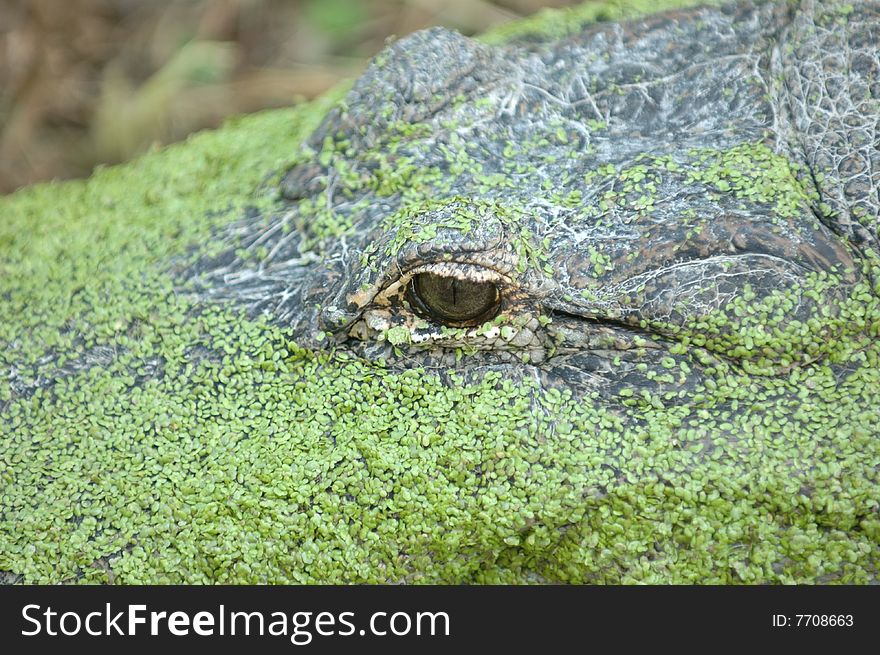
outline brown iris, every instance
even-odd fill
[[[406,297],[417,312],[427,318],[451,327],[458,327],[478,325],[492,318],[498,313],[501,297],[498,287],[494,283],[465,280],[449,276],[443,276],[431,273],[423,273],[413,276]]]

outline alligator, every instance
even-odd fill
[[[474,39],[440,27],[416,33],[389,45],[354,84],[306,107],[256,115],[80,182],[23,189],[0,204],[0,291],[2,496],[0,566],[10,582],[747,582],[877,582],[880,537],[880,3],[802,0],[682,7],[624,20],[591,21],[608,8],[593,3]]]

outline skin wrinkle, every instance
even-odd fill
[[[828,144],[799,125],[812,101],[792,94],[817,71],[787,52],[785,40],[806,39],[811,24],[820,24],[822,43],[844,30],[850,43],[872,24],[876,3],[804,5],[804,17],[788,5],[748,4],[682,10],[624,23],[590,24],[595,6],[507,29],[508,41],[473,41],[442,29],[413,35],[387,49],[352,88],[311,106],[256,115],[76,183],[37,186],[0,201],[0,571],[27,582],[752,583],[877,582],[880,537],[877,490],[880,479],[880,256],[843,220],[813,210],[843,182],[832,172],[819,180],[806,164]],[[412,312],[405,293],[412,276],[426,272],[499,285],[500,315],[480,326],[451,327]]]

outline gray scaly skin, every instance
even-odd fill
[[[193,270],[207,298],[230,299],[292,328],[297,342],[309,348],[335,347],[400,368],[421,367],[471,376],[490,368],[512,377],[609,397],[626,387],[657,391],[692,389],[704,383],[704,370],[724,360],[768,376],[823,357],[822,350],[770,337],[771,329],[835,314],[863,277],[859,259],[878,248],[880,157],[878,149],[880,5],[872,2],[846,6],[808,1],[803,3],[749,4],[674,11],[623,24],[594,25],[562,41],[526,40],[490,47],[440,28],[405,37],[381,54],[309,140],[283,182],[289,210],[262,220],[251,217],[222,234],[235,248]],[[497,314],[479,325],[452,326],[413,306],[412,279],[424,273],[494,285],[501,299]],[[748,335],[732,313],[737,303],[771,303],[780,293],[788,298],[764,333]],[[670,385],[657,375],[686,361],[687,374]],[[827,326],[809,328],[809,343],[827,341]]]

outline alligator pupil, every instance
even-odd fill
[[[459,326],[476,325],[492,318],[496,315],[500,306],[500,293],[495,284],[488,282],[477,282],[429,273],[414,275],[409,289],[408,298],[417,312],[428,318],[449,326]]]

